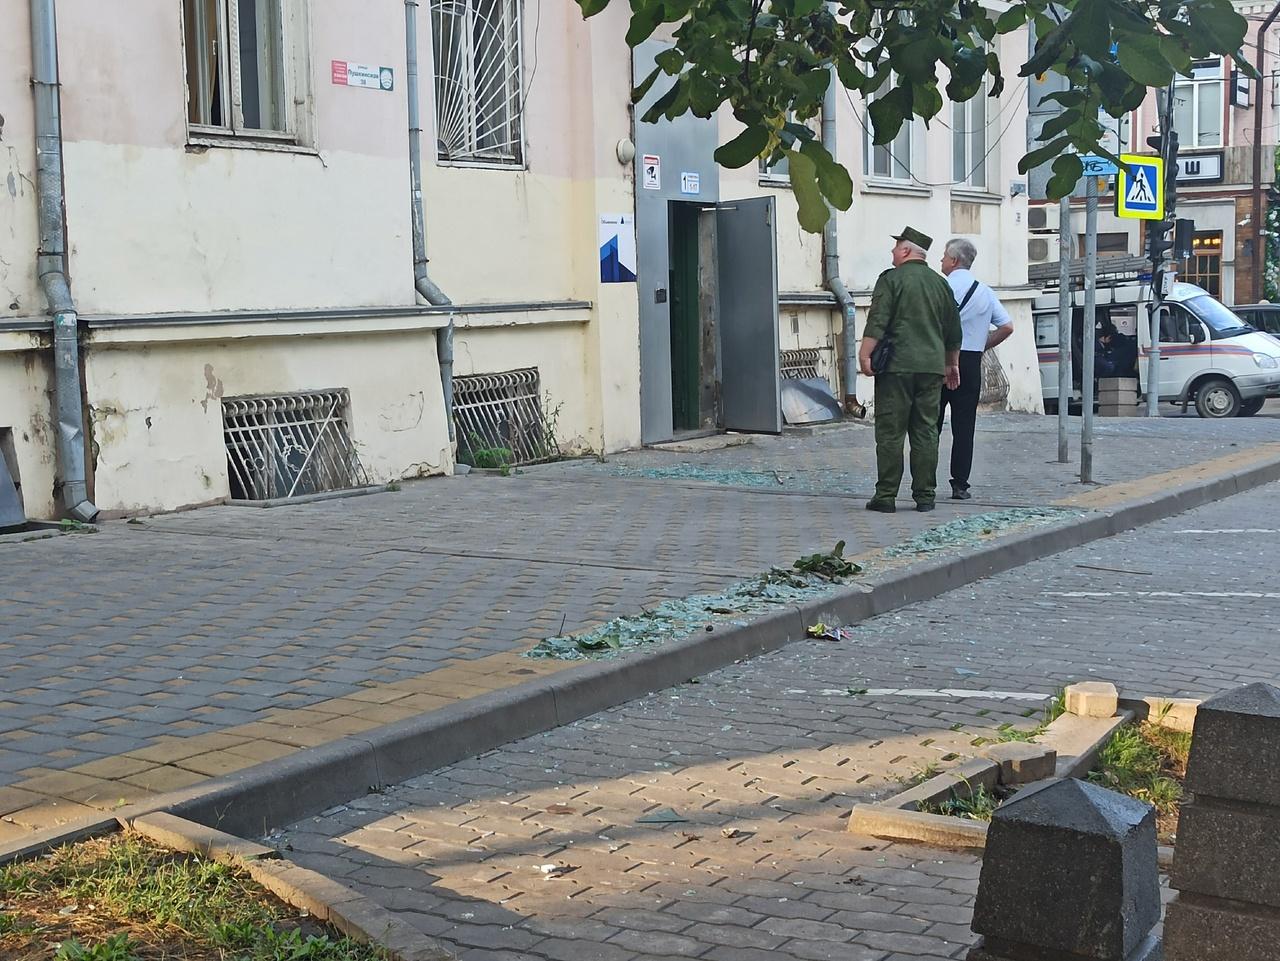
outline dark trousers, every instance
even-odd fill
[[[951,425],[953,440],[950,466],[952,487],[967,491],[972,467],[976,415],[981,389],[982,376],[981,371],[983,351],[961,351],[959,357],[960,385],[954,390],[943,387],[938,420],[939,434],[942,429],[946,407],[951,404]]]
[[[918,503],[933,503],[935,499],[936,473],[938,454],[938,433],[934,418],[943,384],[942,375],[923,373],[881,373],[874,377],[875,427],[878,477],[873,501],[891,504],[896,498],[904,473],[903,455],[905,441],[910,440],[910,459],[913,499]]]

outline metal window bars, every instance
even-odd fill
[[[369,483],[349,436],[346,420],[350,396],[346,389],[328,390],[224,399],[222,404],[224,439],[232,500],[263,501],[363,486]]]
[[[522,123],[523,97],[521,55],[520,0],[435,0],[431,3],[435,65],[437,148],[439,157],[444,160],[516,164],[522,163]]]
[[[782,379],[805,379],[818,378],[822,376],[818,370],[820,351],[816,348],[786,349],[780,352],[780,367]]]
[[[500,468],[549,461],[559,457],[560,453],[552,425],[547,422],[540,398],[540,378],[537,368],[525,368],[501,373],[461,376],[454,379],[454,419],[458,446],[457,457],[460,462],[477,468]]]

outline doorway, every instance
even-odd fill
[[[668,214],[669,263],[671,380],[673,433],[699,430],[705,426],[701,401],[702,367],[700,346],[703,340],[703,308],[699,280],[699,205],[685,202],[670,202]],[[713,424],[715,412],[707,412]]]

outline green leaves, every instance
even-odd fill
[[[1068,192],[1079,177],[1077,154],[1102,152],[1100,116],[1120,117],[1140,105],[1151,86],[1163,87],[1197,60],[1220,55],[1240,59],[1246,23],[1228,0],[1014,0],[998,16],[974,0],[913,0],[907,5],[887,5],[881,0],[840,0],[838,12],[819,0],[630,0],[626,41],[633,47],[652,40],[663,24],[669,25],[671,42],[657,57],[657,68],[636,87],[632,99],[650,104],[641,118],[647,123],[687,114],[713,119],[731,112],[746,128],[715,152],[719,163],[742,168],[761,155],[788,156],[804,229],[818,229],[827,219],[826,206],[845,207],[852,201],[852,178],[818,145],[809,129],[821,111],[830,83],[838,82],[871,128],[875,145],[889,144],[914,117],[926,120],[977,95],[1000,97],[1010,65],[1001,63],[997,50],[1023,50],[1022,29],[1032,35],[1032,54],[1013,63],[1021,78],[1057,75],[1066,79],[1065,88],[1042,99],[1060,108],[1042,127],[1042,141],[1018,163],[1022,173],[1052,162],[1051,192]],[[1021,126],[1000,124],[988,140],[1021,141]],[[577,0],[585,17],[600,13],[610,0]],[[845,137],[851,117],[838,96]],[[1027,84],[1020,84],[1011,96],[1022,97]]]
[[[1129,34],[1119,44],[1118,62],[1122,70],[1141,85],[1152,87],[1167,86],[1173,77],[1174,69],[1162,54],[1162,46],[1156,37],[1140,37],[1135,34]]]
[[[769,130],[763,126],[749,126],[737,136],[717,149],[714,155],[716,162],[725,167],[735,169],[743,167],[755,160],[763,154],[769,142]]]
[[[816,233],[821,231],[827,222],[830,212],[817,182],[817,167],[813,160],[805,154],[789,149],[786,153],[788,160],[790,182],[798,205],[798,219],[802,228],[809,232]]]
[[[1053,175],[1045,189],[1050,199],[1059,199],[1072,193],[1083,172],[1083,165],[1077,154],[1062,154],[1052,164]]]

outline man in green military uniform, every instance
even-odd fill
[[[912,495],[918,511],[934,510],[939,439],[938,414],[943,383],[953,390],[959,385],[959,352],[962,340],[961,322],[954,295],[948,282],[925,263],[932,238],[909,226],[895,240],[892,256],[893,268],[882,273],[876,283],[859,354],[860,372],[875,379],[875,428],[878,475],[875,494],[865,507],[870,510],[892,513],[903,475],[903,439],[909,437]],[[892,342],[892,354],[883,372],[872,372],[872,353],[883,337]]]

